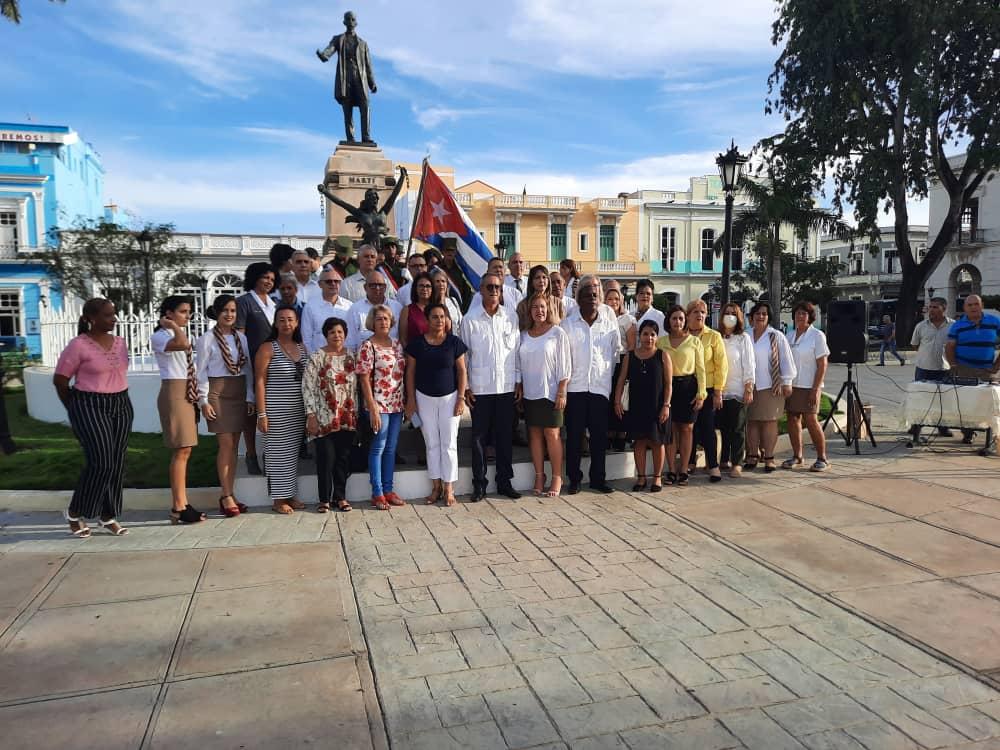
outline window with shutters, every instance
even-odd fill
[[[558,225],[554,223],[550,225],[549,248],[549,261],[561,261],[567,257],[567,225],[563,223]]]
[[[661,265],[663,271],[674,272],[676,264],[676,227],[661,227],[661,240],[660,245]]]
[[[616,260],[615,235],[615,225],[601,225],[599,228],[599,241],[600,255],[599,260],[608,262]]]

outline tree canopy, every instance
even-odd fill
[[[785,252],[782,245],[780,260],[781,283],[780,288],[780,309],[790,309],[797,301],[806,300],[814,303],[822,309],[837,296],[836,277],[845,266],[834,258],[804,259],[791,252]],[[770,286],[766,259],[763,255],[757,254],[745,262],[743,268],[733,273],[731,298],[738,303],[757,298]],[[770,240],[764,236],[757,246],[769,247]],[[773,299],[769,293],[767,298],[773,303]],[[776,315],[779,306],[775,306]]]
[[[18,25],[21,21],[20,6],[19,0],[0,0],[0,15]],[[56,2],[65,3],[66,0],[50,0],[50,2]]]
[[[768,112],[781,112],[787,121],[785,131],[765,144],[813,169],[814,188],[831,180],[836,210],[852,205],[859,229],[877,240],[879,215],[884,205],[895,211],[895,236],[903,277],[898,319],[908,333],[924,283],[945,254],[960,224],[961,210],[990,172],[1000,166],[1000,0],[778,0],[778,17],[773,26],[772,42],[782,49],[769,80]],[[921,262],[914,257],[908,238],[907,197],[927,197],[932,182],[940,183],[948,195],[949,204],[941,226]],[[947,159],[946,150],[965,153],[962,159]]]
[[[121,309],[131,305],[139,310],[152,305],[174,288],[187,284],[198,270],[194,263],[194,254],[183,246],[170,245],[174,228],[171,224],[146,224],[141,231],[147,233],[150,240],[150,252],[144,252],[138,240],[138,233],[113,223],[102,221],[80,221],[71,229],[57,234],[58,246],[35,256],[58,281],[63,290],[84,300],[97,294],[112,300]]]

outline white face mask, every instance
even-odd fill
[[[722,317],[723,325],[727,328],[735,328],[738,322],[737,316],[731,314],[727,314]]]

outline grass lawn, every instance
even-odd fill
[[[820,411],[818,416],[822,426],[822,422],[830,413],[834,400],[824,393],[821,396]],[[778,419],[779,435],[787,433],[787,417],[783,415]]]
[[[9,389],[5,394],[8,417],[12,434],[19,450],[11,455],[0,454],[0,489],[49,490],[70,490],[74,488],[83,463],[82,449],[68,426],[38,421],[28,416],[24,389]],[[129,441],[125,472],[125,486],[139,488],[169,488],[168,474],[169,453],[159,433],[133,433]],[[188,487],[217,486],[215,466],[216,440],[214,436],[200,435],[189,464]]]

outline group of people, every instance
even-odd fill
[[[425,502],[454,505],[459,423],[466,409],[471,410],[473,502],[486,498],[488,463],[495,460],[495,492],[516,500],[511,452],[523,417],[535,475],[532,493],[549,498],[581,491],[583,456],[590,452],[589,489],[608,494],[605,453],[632,440],[638,476],[634,490],[660,491],[665,484],[687,485],[694,470],[697,445],[704,449],[709,482],[757,468],[774,471],[778,416],[787,411],[794,455],[783,466],[803,465],[801,427],[808,429],[817,453],[813,471],[827,468],[824,439],[816,419],[828,351],[810,302],[795,305],[795,329],[785,336],[774,328],[767,303],[754,305],[747,326],[738,304],[724,307],[717,330],[706,325],[708,311],[701,300],[662,313],[652,306],[653,286],[647,279],[636,284],[636,312],[626,312],[620,284],[577,273],[571,261],[555,272],[540,264],[529,269],[519,253],[491,260],[474,296],[462,288],[453,245],[442,250],[408,256],[404,270],[395,258],[367,245],[358,249],[355,273],[331,262],[316,271],[317,257],[290,249],[246,269],[242,296],[218,295],[207,313],[216,323],[194,342],[187,333],[193,301],[180,295],[164,298],[150,343],[162,380],[157,404],[165,443],[170,450],[171,520],[175,523],[200,523],[207,515],[190,504],[186,492],[187,462],[197,442],[200,417],[218,440],[219,511],[228,518],[247,511],[234,493],[238,445],[243,435],[248,472],[266,474],[273,510],[286,515],[306,507],[298,497],[298,460],[305,439],[315,447],[320,511],[352,509],[346,495],[351,451],[360,444],[366,452],[373,507],[384,511],[405,502],[394,490],[397,441],[405,419],[421,430],[432,489]],[[61,355],[53,380],[85,453],[86,465],[67,514],[71,534],[88,537],[87,518],[97,517],[113,534],[128,532],[118,523],[125,447],[133,418],[126,386],[127,357],[124,341],[113,335],[117,315],[111,301],[93,298],[84,305],[78,333]],[[263,467],[258,458],[257,435],[263,435]]]

